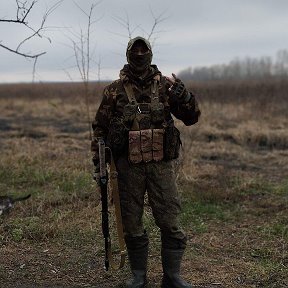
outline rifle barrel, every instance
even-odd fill
[[[110,266],[109,261],[109,251],[111,244],[110,236],[109,231],[109,221],[108,200],[108,177],[106,169],[105,152],[105,143],[103,139],[102,138],[98,140],[99,148],[99,150],[100,178],[101,200],[102,204],[102,231],[104,239],[105,247],[105,268],[107,272]]]

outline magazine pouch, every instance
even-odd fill
[[[153,134],[152,129],[144,129],[146,130],[141,130],[141,146],[142,158],[144,162],[148,162],[152,161],[153,157],[152,150],[153,139]]]
[[[153,146],[152,150],[153,154],[153,160],[155,161],[159,161],[163,160],[164,154],[163,148],[164,140],[163,142],[164,130],[162,129],[153,129]]]
[[[131,163],[138,163],[142,162],[141,145],[141,135],[140,131],[129,131],[129,159]]]
[[[180,133],[178,129],[174,126],[169,126],[165,128],[164,139],[164,159],[167,161],[178,158],[179,156],[180,147],[182,143],[180,137]]]

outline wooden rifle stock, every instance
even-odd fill
[[[102,231],[105,243],[105,268],[107,272],[110,266],[114,269],[119,269],[123,267],[125,263],[126,251],[125,247],[123,229],[121,211],[119,195],[118,187],[117,174],[115,165],[110,148],[106,147],[104,141],[101,137],[98,141],[99,148],[100,182],[101,195],[102,209]],[[108,189],[108,180],[111,184],[113,201],[112,201],[115,207],[115,213],[117,228],[118,238],[120,250],[120,264],[116,265],[113,260],[112,254],[111,243],[111,239],[109,230],[109,226]],[[107,150],[110,152],[110,156],[111,160],[109,170],[109,175],[106,166],[107,162],[105,158],[105,154]]]

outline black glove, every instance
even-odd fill
[[[172,75],[174,79],[171,79],[167,77],[165,78],[173,85],[169,88],[169,92],[176,98],[179,103],[184,104],[188,103],[189,102],[191,98],[191,94],[187,91],[183,82],[178,78],[176,76],[173,72]]]

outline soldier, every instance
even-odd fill
[[[148,252],[148,236],[143,226],[142,219],[145,193],[147,192],[149,201],[155,221],[161,232],[161,252],[163,272],[162,287],[177,288],[193,287],[180,278],[180,265],[186,245],[186,236],[179,226],[180,203],[175,180],[175,172],[173,162],[178,156],[181,143],[180,134],[174,124],[172,114],[187,126],[195,124],[198,120],[200,113],[196,100],[193,94],[187,91],[182,81],[173,74],[173,78],[164,77],[155,65],[151,65],[152,57],[152,50],[149,41],[141,37],[137,37],[129,41],[126,53],[128,63],[120,72],[120,78],[104,88],[103,98],[92,125],[93,129],[93,137],[91,146],[97,179],[99,170],[98,148],[97,143],[99,138],[104,138],[105,142],[111,149],[116,163],[124,233],[132,275],[132,279],[127,282],[127,287],[134,288],[145,287],[147,281],[146,276]]]

